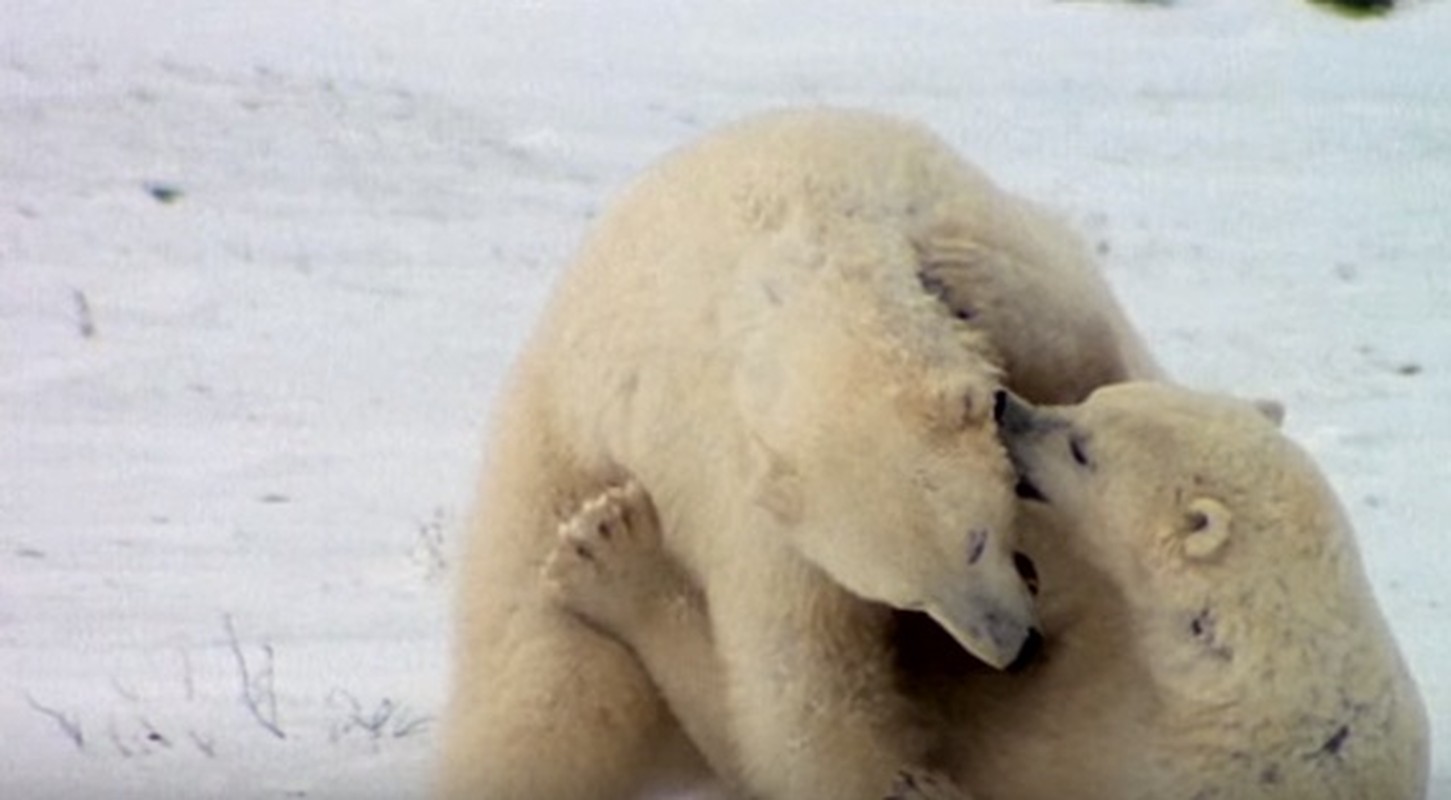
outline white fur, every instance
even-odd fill
[[[1020,412],[1008,436],[1017,461],[1050,502],[1024,510],[1022,546],[1036,558],[1042,589],[1038,605],[1050,639],[1042,659],[1022,675],[1002,675],[974,666],[936,629],[905,620],[895,637],[906,689],[949,738],[940,752],[943,766],[981,800],[1218,798],[1415,800],[1425,795],[1429,755],[1427,722],[1420,697],[1374,600],[1339,505],[1312,462],[1276,430],[1277,416],[1253,405],[1161,385],[1129,384],[1100,390],[1081,406]],[[649,539],[654,521],[644,492],[618,501],[634,504],[634,538],[621,535],[590,564],[579,564],[562,591],[570,607],[622,637],[638,654],[693,735],[720,750],[734,745],[712,711],[722,683],[711,656],[710,623],[692,599],[692,586]]]
[[[1012,478],[988,414],[1001,363],[1014,364],[1028,393],[1059,400],[1031,379],[1039,350],[1070,396],[1123,373],[1125,359],[1149,364],[1081,250],[1044,214],[1005,194],[920,128],[872,115],[822,111],[768,115],[708,138],[651,170],[605,216],[560,284],[500,401],[478,517],[459,570],[458,643],[443,766],[443,796],[554,800],[624,797],[676,769],[693,770],[689,753],[660,747],[681,737],[638,663],[623,648],[550,605],[538,576],[557,527],[584,500],[632,475],[649,487],[664,523],[665,545],[706,593],[725,673],[727,724],[742,745],[730,768],[767,798],[879,797],[897,770],[921,764],[929,743],[892,682],[888,605],[929,610],[991,659],[1006,662],[1029,621],[1029,600],[1012,567]],[[1010,337],[1018,318],[993,305],[998,284],[1044,295],[1084,337]],[[985,540],[982,558],[966,557]]]
[[[1037,559],[1043,587],[1040,607],[1050,639],[1045,662],[1021,677],[978,676],[956,686],[953,714],[960,718],[957,769],[984,798],[1023,799],[1070,795],[1079,798],[1367,798],[1407,800],[1424,797],[1428,763],[1427,727],[1421,700],[1363,574],[1351,531],[1331,490],[1310,459],[1276,430],[1278,417],[1253,405],[1167,386],[1130,384],[1100,390],[1081,406],[1040,411],[1036,428],[1017,436],[1011,446],[1024,469],[1050,503],[1023,518],[1024,547]],[[1068,444],[1072,438],[1091,465],[1078,464]]]

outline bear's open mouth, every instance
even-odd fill
[[[1027,475],[1020,472],[1015,487],[1015,493],[1018,498],[1036,502],[1049,503],[1049,499],[1043,493],[1030,479]]]
[[[1037,597],[1040,592],[1040,581],[1035,563],[1029,556],[1020,551],[1014,551],[1013,556],[1013,562],[1016,571],[1028,589],[1030,596]]]

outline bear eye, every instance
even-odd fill
[[[1069,436],[1069,447],[1072,458],[1079,465],[1085,467],[1093,467],[1092,462],[1087,453],[1084,441],[1081,436],[1075,435]]]

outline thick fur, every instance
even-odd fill
[[[1004,427],[1022,473],[1048,500],[1023,522],[1025,542],[1039,559],[1043,591],[1039,602],[1051,635],[1048,656],[1036,670],[1009,682],[981,676],[960,685],[954,713],[975,724],[960,726],[957,767],[989,798],[1041,798],[1072,787],[1075,797],[1132,800],[1172,797],[1414,800],[1425,795],[1429,754],[1424,706],[1365,577],[1351,529],[1329,485],[1309,457],[1278,430],[1274,409],[1165,385],[1129,384],[1099,390],[1080,406],[1030,411]]]
[[[1015,404],[1003,427],[1019,468],[1047,500],[1023,518],[1023,545],[1035,555],[1042,589],[1038,604],[1050,639],[1043,659],[1021,676],[992,673],[952,655],[952,644],[930,628],[905,619],[897,638],[906,685],[954,736],[942,756],[949,770],[980,799],[1019,800],[1068,796],[1090,800],[1152,800],[1159,797],[1416,800],[1425,794],[1429,756],[1427,721],[1420,697],[1374,600],[1339,503],[1313,463],[1278,431],[1262,407],[1162,385],[1130,384],[1098,391],[1082,406],[1037,410]],[[634,646],[683,719],[707,718],[719,685],[711,667],[708,623],[688,580],[652,542],[654,521],[643,491],[612,501],[632,505],[634,528],[597,547],[595,563],[557,570],[563,601]]]
[[[587,499],[633,476],[649,488],[666,530],[663,544],[705,597],[724,679],[722,719],[735,746],[711,759],[754,794],[775,799],[881,797],[905,768],[912,778],[933,746],[894,683],[890,608],[918,608],[958,622],[959,639],[1004,664],[1030,624],[1030,603],[1013,567],[1013,479],[990,418],[991,394],[1007,364],[1009,384],[1038,400],[1074,400],[1097,384],[1155,370],[1080,247],[1048,216],[999,190],[921,128],[867,114],[823,111],[767,115],[713,136],[655,167],[608,212],[563,279],[500,399],[478,515],[461,560],[454,686],[445,733],[441,794],[452,799],[558,800],[628,797],[676,771],[696,768],[674,722],[632,653],[555,607],[538,576],[560,525]],[[1030,331],[1004,297],[1027,294],[1061,321],[1056,332]]]

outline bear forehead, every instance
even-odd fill
[[[1144,383],[1113,386],[1096,391],[1080,406],[1068,413],[1082,433],[1158,451],[1172,448],[1182,460],[1201,450],[1229,457],[1236,452],[1271,458],[1289,442],[1279,429],[1252,404],[1235,398],[1192,391],[1166,385]]]
[[[897,380],[933,393],[944,385],[994,385],[1000,378],[999,360],[984,335],[932,309],[883,308],[880,304],[871,306],[839,307],[835,317],[796,332],[805,346],[795,357],[802,360],[798,366],[810,372],[837,372],[842,379],[865,384],[876,376],[880,379]]]
[[[1162,417],[1124,414],[1118,426],[1090,427],[1081,445],[1109,475],[1117,463],[1134,482],[1178,486],[1187,491],[1218,493],[1226,497],[1263,494],[1270,485],[1283,492],[1310,471],[1295,457],[1293,447],[1277,432],[1239,425],[1238,421],[1185,415]]]
[[[1220,499],[1253,505],[1275,494],[1279,502],[1290,502],[1292,497],[1319,496],[1322,478],[1310,458],[1252,404],[1237,399],[1164,385],[1124,385],[1097,390],[1086,402],[1068,411],[1080,447],[1085,448],[1100,466],[1099,474],[1140,485],[1220,495]]]
[[[1253,404],[1235,397],[1193,390],[1171,384],[1155,382],[1129,382],[1102,387],[1094,392],[1083,405],[1084,409],[1099,413],[1120,412],[1133,419],[1164,419],[1180,424],[1211,421],[1238,422],[1254,428],[1274,427]]]

